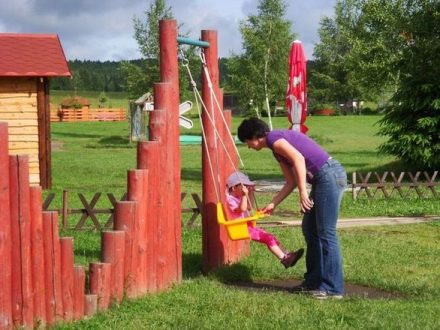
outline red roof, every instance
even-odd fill
[[[65,76],[69,77],[71,76],[59,38],[56,34],[28,34],[0,33],[0,76],[22,76],[31,77]]]

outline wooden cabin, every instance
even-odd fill
[[[51,187],[51,150],[50,127],[49,82],[49,77],[67,77],[71,76],[59,38],[54,34],[26,34],[0,33],[0,121],[9,123],[9,154],[29,154],[30,183],[34,185],[40,185],[45,189]]]

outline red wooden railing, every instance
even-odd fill
[[[155,109],[150,116],[150,141],[139,142],[137,152],[137,169],[129,170],[127,176],[127,201],[116,202],[113,229],[102,232],[100,261],[90,263],[88,279],[83,266],[74,266],[73,239],[68,237],[59,237],[59,221],[57,212],[43,211],[40,187],[29,187],[29,168],[27,156],[8,156],[8,129],[6,123],[0,123],[0,257],[2,264],[0,271],[0,329],[24,328],[28,329],[91,316],[98,310],[104,310],[121,300],[125,292],[128,297],[136,297],[148,293],[162,291],[181,281],[182,277],[181,208],[179,132],[179,115],[177,45],[177,26],[175,20],[162,20],[160,24],[160,61],[161,82],[154,84]],[[224,229],[217,224],[211,205],[215,201],[209,198],[210,186],[204,184],[203,243],[205,270],[238,260],[249,242],[233,242],[229,240]],[[214,77],[214,87],[219,99],[217,49],[216,34],[211,31],[201,36],[212,44],[212,49],[205,54]],[[223,164],[220,171],[222,181],[232,168]],[[209,138],[215,136],[211,128]],[[204,179],[208,170],[204,167]]]

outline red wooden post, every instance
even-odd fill
[[[60,240],[61,266],[62,299],[63,307],[63,319],[67,321],[73,320],[73,314],[74,306],[73,308],[74,298],[74,262],[73,241],[73,237],[61,237]]]
[[[63,190],[62,207],[62,219],[63,229],[67,229],[69,225],[68,220],[68,192],[67,190]]]
[[[170,267],[168,271],[170,272],[169,280],[180,282],[182,277],[182,258],[181,235],[181,202],[180,197],[181,193],[180,172],[181,165],[180,158],[179,129],[179,79],[177,54],[178,50],[177,41],[177,24],[175,20],[162,20],[159,25],[160,33],[160,52],[161,74],[161,81],[166,82],[171,84],[171,95],[169,101],[169,106],[166,108],[167,112],[167,119],[168,153],[169,161],[173,166],[171,171],[173,186],[173,193],[171,201],[171,210],[174,211],[170,221],[170,236],[175,242],[173,250],[170,250]]]
[[[215,137],[217,140],[217,155],[219,163],[220,191],[221,196],[220,198],[223,204],[226,205],[226,194],[225,196],[226,182],[227,178],[230,173],[230,169],[236,164],[232,164],[228,147],[228,143],[230,140],[228,136],[228,130],[229,126],[226,120],[226,116],[223,110],[223,93],[220,89],[218,83],[218,79],[216,79],[217,85],[213,85],[217,102],[214,102],[214,116],[218,133]],[[223,256],[222,264],[229,264],[236,261],[236,247],[241,242],[234,242],[230,240],[225,227],[220,225],[219,231],[220,239],[224,251]]]
[[[74,266],[74,285],[73,308],[73,317],[75,320],[79,320],[83,318],[85,313],[84,303],[85,301],[85,270],[83,266]]]
[[[138,156],[137,161],[139,169],[148,169],[148,178],[149,188],[147,192],[147,206],[146,227],[147,251],[147,283],[150,283],[149,287],[153,291],[160,286],[157,281],[157,267],[158,257],[157,253],[160,248],[159,241],[161,239],[158,234],[158,224],[163,218],[162,213],[164,206],[163,201],[165,197],[160,189],[162,178],[162,162],[160,158],[160,153],[163,148],[162,143],[159,141],[160,137],[157,131],[161,129],[156,125],[156,121],[150,117],[150,139],[154,138],[158,140],[143,142],[138,142]],[[157,124],[161,125],[160,120]],[[154,118],[160,117],[156,115]]]
[[[216,139],[213,125],[209,119],[208,114],[212,117],[215,109],[212,108],[213,101],[206,77],[202,74],[202,95],[207,111],[202,114],[202,122],[204,126],[206,138],[206,147],[204,142],[202,148],[202,174],[203,180],[202,187],[204,207],[202,218],[202,231],[203,239],[202,243],[203,263],[204,272],[212,270],[223,264],[225,259],[225,253],[221,239],[221,230],[224,230],[216,223],[216,203],[220,201],[223,187],[218,187],[221,183],[219,179],[219,167],[215,139]],[[218,72],[217,31],[202,30],[202,40],[209,42],[211,47],[204,49],[206,63],[209,70],[214,91],[218,88],[218,82],[219,76]],[[211,169],[214,175],[212,178]],[[211,164],[208,160],[211,159]]]
[[[239,261],[243,256],[248,256],[250,252],[250,240],[243,240],[233,241],[229,240],[229,246],[230,250],[228,254],[228,263],[233,263]],[[226,180],[229,175],[233,172],[238,169],[238,156],[236,151],[234,147],[234,143],[229,135],[228,130],[225,130],[223,139],[225,143],[227,151],[230,157],[226,163],[225,170],[225,184],[226,186]],[[232,120],[232,114],[230,110],[226,110],[222,113],[224,113],[225,119],[231,133],[232,134],[231,126]]]
[[[43,223],[41,187],[34,186],[30,188],[30,194],[31,208],[30,212],[31,218],[31,249],[32,271],[33,301],[34,317],[35,321],[44,325],[46,322],[45,288],[44,281],[45,276],[44,261]]]
[[[136,270],[138,266],[137,242],[135,227],[137,202],[131,201],[121,201],[116,203],[114,221],[114,230],[125,231],[125,241],[124,272],[124,286],[126,290],[126,293],[129,298],[137,297],[138,293],[136,285]]]
[[[31,257],[31,240],[30,207],[29,176],[28,156],[9,156],[10,200],[11,227],[12,243],[12,277],[12,311],[13,321],[16,326],[22,326],[26,328],[33,328],[33,304],[32,279],[31,274],[32,270]]]
[[[107,263],[97,263],[90,263],[89,272],[89,281],[90,293],[97,295],[97,304],[98,310],[107,310],[110,304],[111,270],[111,264]],[[87,310],[87,303],[86,305],[86,312]]]
[[[86,294],[84,297],[84,315],[87,317],[91,317],[95,314],[96,314],[98,307],[98,296],[95,294]]]
[[[0,123],[0,209],[0,258],[2,265],[0,268],[0,282],[2,287],[0,291],[0,329],[8,329],[12,328],[12,305],[11,301],[12,297],[12,281],[11,274],[12,270],[11,261],[11,234],[10,211],[9,170],[8,141],[8,127],[6,123]]]
[[[136,209],[136,230],[135,230],[137,246],[136,253],[137,251],[137,256],[136,256],[138,263],[136,270],[136,285],[140,293],[146,293],[151,283],[146,283],[147,265],[147,259],[146,250],[147,241],[145,235],[146,217],[147,195],[147,190],[148,186],[147,182],[148,178],[148,170],[128,170],[128,190],[127,197],[129,201],[138,201],[138,206]]]
[[[150,137],[154,140],[158,140],[161,146],[158,154],[159,162],[159,174],[160,179],[156,181],[157,192],[156,197],[159,206],[160,220],[156,222],[155,234],[161,241],[160,248],[156,248],[157,264],[156,272],[157,276],[157,288],[160,290],[167,288],[171,283],[173,276],[171,269],[174,271],[172,265],[175,261],[172,256],[174,249],[175,243],[171,236],[175,230],[172,225],[174,210],[173,212],[174,204],[174,178],[173,173],[175,165],[170,143],[172,140],[169,132],[169,126],[173,124],[168,122],[172,96],[172,85],[169,83],[155,83],[154,87],[155,99],[155,106],[154,115],[150,116]]]
[[[46,314],[47,324],[51,325],[56,322],[62,320],[63,314],[61,284],[61,261],[60,244],[58,228],[58,212],[46,211],[43,214],[44,265],[45,273],[46,305]]]
[[[103,231],[101,242],[102,261],[111,264],[111,301],[121,302],[124,294],[124,267],[125,245],[125,231]]]

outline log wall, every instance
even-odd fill
[[[9,78],[2,78],[0,81],[0,121],[8,123],[9,137],[9,152],[11,155],[26,154],[29,158],[29,182],[36,185],[40,184],[38,131],[37,100],[37,87],[35,79]]]

